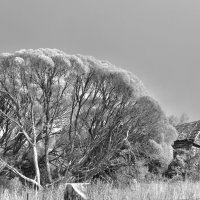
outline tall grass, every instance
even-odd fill
[[[92,185],[88,195],[90,200],[195,200],[200,199],[200,182],[195,182],[197,183],[187,181],[185,182],[179,182],[171,183],[163,182],[141,183],[124,188],[113,188],[111,185],[98,183],[96,185]],[[49,189],[45,191],[41,191],[37,193],[33,190],[25,190],[21,191],[17,190],[12,190],[12,191],[5,189],[0,191],[0,199],[3,200],[59,200],[63,199],[63,194],[64,188],[63,186],[55,189]]]

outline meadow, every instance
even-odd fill
[[[97,183],[91,187],[88,193],[88,199],[95,200],[196,200],[200,199],[200,182],[191,182],[187,181],[183,182],[179,181],[181,182],[176,182],[172,183],[168,182],[161,182],[143,183],[139,183],[132,185],[129,187],[118,188],[114,188],[108,184]],[[17,187],[13,187],[12,191],[7,189],[2,189],[0,193],[0,199],[3,200],[63,200],[64,185],[59,187],[60,188],[49,189],[45,191],[41,191],[37,192],[33,190],[29,189],[21,191]]]

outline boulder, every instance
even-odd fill
[[[65,186],[66,186],[64,194],[64,200],[87,200],[88,198],[88,188],[90,185],[90,183],[66,183]]]

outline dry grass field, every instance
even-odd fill
[[[110,187],[111,185],[100,184],[93,185],[88,195],[90,200],[196,200],[200,199],[200,183],[196,182],[197,183],[187,182],[181,182],[169,183],[163,182],[143,183],[139,183],[130,187],[118,189]],[[37,193],[33,190],[21,191],[22,192],[17,191],[17,188],[11,191],[7,190],[1,190],[0,197],[1,200],[63,200],[63,193],[64,187],[60,187],[56,189],[50,189],[47,191],[41,191]]]

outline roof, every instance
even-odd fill
[[[200,131],[200,120],[197,121],[186,123],[179,125],[175,126],[175,127],[177,130],[179,134],[178,139],[179,140],[190,139],[195,140],[196,136],[197,136],[199,131]]]

